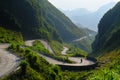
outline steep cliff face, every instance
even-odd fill
[[[120,1],[114,8],[110,10],[104,15],[99,24],[98,29],[99,27],[98,34],[99,35],[97,35],[92,47],[93,47],[93,50],[96,51],[102,49],[100,50],[111,49],[115,49],[115,48],[120,46]]]

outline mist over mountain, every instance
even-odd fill
[[[91,13],[91,12],[84,8],[76,8],[78,9],[70,10],[63,10],[63,11],[66,15],[71,16],[82,15],[80,16],[86,15]],[[62,9],[61,8],[61,10],[62,10]]]
[[[93,12],[86,10],[88,9],[82,8],[81,8],[73,10],[65,10],[67,11],[62,10],[62,12],[72,20],[77,26],[82,27],[86,27],[92,30],[97,31],[98,30],[97,27],[98,24],[103,15],[111,8],[117,3],[112,2],[110,3],[109,3],[105,5],[104,5],[97,10],[98,11]]]

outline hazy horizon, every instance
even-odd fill
[[[113,2],[117,3],[119,1],[120,1],[120,0],[100,0],[101,1],[96,0],[92,0],[91,2],[88,0],[83,0],[85,1],[81,0],[47,0],[50,2],[56,7],[63,10],[70,10],[80,8],[84,8],[90,11],[95,11],[101,7],[102,6],[109,3]]]

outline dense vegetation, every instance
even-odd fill
[[[73,40],[89,34],[94,34],[94,32],[87,29],[79,28],[75,25],[62,13],[58,10],[46,0],[24,0],[20,1],[12,0],[11,1],[5,0],[1,0],[0,3],[0,25],[5,28],[12,30],[21,32],[21,33],[23,36],[24,40],[33,39],[44,39],[48,41],[50,41],[54,40],[60,42],[60,43],[65,42],[71,42]],[[89,42],[87,42],[88,44],[84,47],[85,49],[83,50],[87,50],[91,47],[90,46]],[[80,46],[79,46],[80,48],[82,47]],[[88,48],[86,49],[86,46]]]
[[[36,41],[33,42],[33,46],[31,47],[30,48],[35,51],[39,52],[41,54],[48,56],[57,60],[65,62],[71,63],[73,62],[69,60],[67,56],[66,57],[62,57],[61,54],[61,52],[56,54],[55,52],[55,54],[51,53],[46,49],[45,48],[41,43],[41,42],[36,40]]]
[[[120,60],[119,62],[120,58],[120,13],[119,15],[120,11],[120,1],[115,7],[107,12],[103,17],[100,22],[98,27],[99,29],[98,36],[97,34],[96,39],[93,44],[93,54],[90,55],[97,57],[99,62],[99,66],[97,70],[91,72],[88,78],[87,76],[87,79],[90,80],[100,80],[98,79],[103,80],[119,80],[120,78],[120,70],[119,72],[120,66]]]
[[[14,31],[6,29],[2,27],[0,27],[0,43],[8,43],[17,42],[22,44],[23,43],[23,39],[21,33],[19,32]],[[14,36],[14,37],[13,38],[13,36]]]
[[[86,80],[119,80],[120,76],[120,70],[119,72],[120,66],[120,61],[119,63],[120,55],[120,48],[118,48],[114,50],[109,52],[103,52],[104,56],[103,54],[102,56],[98,58],[99,62],[99,65],[97,69],[90,72],[89,75],[86,75]]]
[[[87,53],[80,49],[79,48],[71,47],[67,52],[67,54],[65,55],[76,57],[86,57],[87,55]]]
[[[118,48],[112,51],[113,52],[109,52],[108,51],[109,55],[107,54],[102,57],[99,58],[99,68],[98,66],[95,70],[85,71],[76,72],[66,71],[62,71],[56,66],[51,65],[42,58],[37,55],[37,54],[30,51],[30,49],[26,48],[24,53],[21,53],[25,55],[24,59],[26,60],[21,61],[21,69],[7,77],[2,80],[22,80],[20,79],[25,80],[119,80],[120,74],[119,76],[120,72],[119,70],[120,68],[120,61],[119,63],[120,56],[118,56],[120,53],[120,48]],[[23,65],[24,66],[26,66],[26,70],[22,70]],[[25,69],[24,67],[23,69]]]
[[[21,44],[23,40],[22,35],[25,40],[27,39],[31,39],[40,38],[50,41],[50,42],[57,53],[60,53],[62,44],[58,43],[60,42],[65,41],[71,41],[75,38],[80,38],[78,37],[84,36],[89,33],[84,33],[84,30],[80,31],[73,23],[60,12],[46,0],[24,0],[20,1],[12,0],[1,0],[0,3],[0,43],[7,42],[7,43],[11,43],[10,47],[7,49],[14,53],[21,58],[20,69],[6,77],[2,80],[118,80],[120,76],[120,70],[119,72],[120,66],[120,61],[119,63],[120,55],[120,36],[120,8],[120,2],[112,9],[105,14],[101,20],[99,24],[99,31],[95,41],[94,40],[93,46],[94,54],[92,55],[96,56],[97,54],[98,62],[99,62],[97,67],[95,70],[85,71],[76,72],[68,71],[61,71],[59,67],[51,64],[49,63],[44,59],[38,55],[38,51],[39,52],[45,55],[48,55],[54,58],[60,59],[62,58],[58,58],[59,54],[52,54],[47,50],[44,47],[39,41],[35,41],[33,46],[32,47],[28,47]],[[71,49],[67,52],[70,54],[75,54],[71,56],[79,56],[83,55],[86,56],[84,51],[80,50],[81,49],[73,48],[75,49]],[[64,61],[68,60],[67,58],[62,60]],[[55,40],[55,42],[54,42],[50,40]],[[86,40],[82,42],[86,43]],[[57,17],[60,16],[59,18]]]
[[[24,46],[16,43],[12,43],[9,47],[8,50],[12,51],[14,54],[22,58],[20,65],[20,69],[19,69],[15,72],[14,72],[8,76],[7,76],[1,80],[22,80],[20,79],[25,80],[68,80],[76,78],[74,79],[78,80],[76,79],[82,79],[86,73],[84,72],[75,72],[65,71],[61,71],[61,69],[57,66],[49,64],[46,60],[39,56],[37,52],[35,52],[35,49],[38,49],[34,47],[34,51],[32,50],[28,47],[22,47]],[[34,46],[38,44],[37,43],[42,44],[37,41],[35,41],[34,44]],[[46,49],[41,45],[41,46],[39,45],[39,47],[42,47],[41,49],[45,49],[44,50],[40,50],[43,51]]]
[[[48,40],[52,38],[53,39],[61,42],[61,37],[64,41],[68,41],[73,39],[74,38],[82,36],[88,34],[82,29],[80,29],[75,26],[66,16],[59,11],[46,0],[24,0],[20,1],[12,0],[11,1],[5,0],[1,0],[0,3],[0,9],[9,15],[9,16],[2,18],[3,21],[3,19],[6,20],[10,18],[11,15],[13,19],[12,21],[14,21],[11,23],[15,23],[16,26],[4,26],[10,29],[18,30],[19,29],[22,33],[25,39],[27,39],[40,38]],[[1,25],[10,25],[4,22],[5,23]],[[29,36],[30,35],[32,36]]]
[[[91,36],[86,36],[86,38],[84,38],[84,39],[79,41],[75,41],[71,42],[74,46],[79,48],[87,52],[88,53],[92,52],[92,47],[91,46],[95,38],[94,36],[96,35],[91,34]]]
[[[93,50],[96,51],[101,49],[110,48],[110,50],[114,49],[119,46],[120,42],[119,39],[120,41],[120,13],[119,15],[120,11],[120,1],[115,7],[107,12],[103,17],[100,22],[98,27],[99,29],[98,36],[97,34],[96,39],[93,44]]]
[[[63,44],[60,43],[56,41],[52,41],[50,42],[52,49],[53,47],[53,49],[55,53],[56,54],[60,54],[63,49]]]
[[[15,54],[22,58],[22,60],[20,64],[20,69],[14,73],[4,79],[5,80],[9,80],[7,79],[12,80],[56,80],[56,79],[60,80],[60,76],[59,71],[60,73],[59,69],[60,70],[58,66],[53,65],[49,64],[46,60],[41,57],[36,53],[29,48],[28,47],[24,48],[20,46],[22,45],[18,44],[11,44],[9,48],[7,49],[9,50],[15,53],[17,53]]]
[[[6,15],[4,16],[6,17],[2,17],[1,21],[3,22],[0,24],[4,25],[8,25],[6,26],[2,26],[13,30],[18,30],[18,28],[20,32],[21,31],[24,37],[24,39],[42,38],[48,40],[51,38],[52,38],[52,34],[57,35],[53,37],[56,37],[56,39],[59,38],[58,34],[54,28],[49,26],[51,26],[51,25],[47,23],[46,22],[42,16],[40,12],[42,12],[39,10],[42,10],[39,5],[41,5],[38,2],[38,0],[34,1],[31,0],[31,1],[24,0],[20,1],[12,0],[10,1],[6,0],[3,0],[1,1],[0,2],[1,15],[2,14],[1,16]],[[12,23],[14,24],[10,24],[6,23],[6,21],[10,18],[12,18],[12,21],[10,22],[9,20],[9,23],[13,22]],[[4,14],[2,13],[3,11],[4,13]],[[9,16],[5,16],[7,15],[9,15]],[[32,36],[29,36],[30,35]]]

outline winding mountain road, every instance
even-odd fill
[[[50,44],[47,42],[43,40],[39,40],[48,51],[49,49],[49,52],[53,53],[54,55],[54,53],[53,49],[52,49]],[[25,41],[25,45],[30,46],[32,46],[34,41],[36,40],[27,40],[29,41]]]
[[[6,48],[10,45],[6,44],[0,44],[0,77],[1,77],[8,74],[16,69],[19,64],[19,58],[11,53],[11,52],[5,50],[5,48]]]
[[[0,44],[0,77],[4,76],[16,70],[19,64],[20,60],[20,58],[19,58],[11,53],[11,52],[5,50],[5,48],[6,48],[10,45],[8,44]],[[44,55],[40,54],[39,55],[46,59],[49,63],[57,65],[60,65],[67,66],[65,65],[70,66],[80,66],[91,65],[95,63],[91,61],[81,57],[72,57],[68,58],[72,61],[73,61],[77,62],[73,64],[67,63],[65,63],[61,61],[58,61],[54,59]],[[50,48],[52,53],[52,49],[50,45],[50,44],[47,43],[46,41],[40,40],[41,42],[45,47],[47,49],[50,51]],[[33,45],[33,41],[36,41],[34,40],[29,40],[24,43],[28,46],[32,46]],[[66,47],[65,46],[62,52],[60,53],[65,54],[67,53],[65,52],[69,49]],[[82,59],[82,64],[80,60]],[[49,49],[48,47],[49,46]]]
[[[78,39],[73,40],[73,42],[77,42],[85,39],[88,37],[92,36],[92,34],[87,35],[89,36],[84,36]]]
[[[46,56],[42,54],[38,54],[41,56],[46,59],[49,63],[57,65],[63,65],[67,66],[65,65],[70,66],[81,66],[90,65],[94,64],[94,62],[81,57],[69,57],[70,60],[75,62],[77,62],[72,64],[70,63],[65,63],[61,61],[56,60],[50,57]],[[28,47],[30,43],[30,47],[32,45],[33,41],[34,40],[27,40],[29,41],[25,42],[25,43]],[[66,47],[65,46],[62,52],[60,53],[65,54],[67,53],[65,52],[69,49]],[[82,59],[82,62],[79,61]]]
[[[44,46],[45,48],[49,50],[49,52],[54,53],[54,52],[50,44],[47,42],[43,40],[40,40],[40,41]]]
[[[63,47],[63,51],[62,49],[61,54],[66,55],[64,54],[68,54],[66,52],[70,49],[64,46]]]
[[[61,65],[74,66],[82,66],[91,65],[95,63],[84,58],[79,57],[75,58],[77,57],[71,57],[69,58],[70,60],[76,62],[74,63],[67,63],[60,61],[57,60],[50,57],[46,56],[42,54],[39,54],[40,56],[44,58],[50,63],[56,65]],[[82,58],[82,62],[80,61]]]

